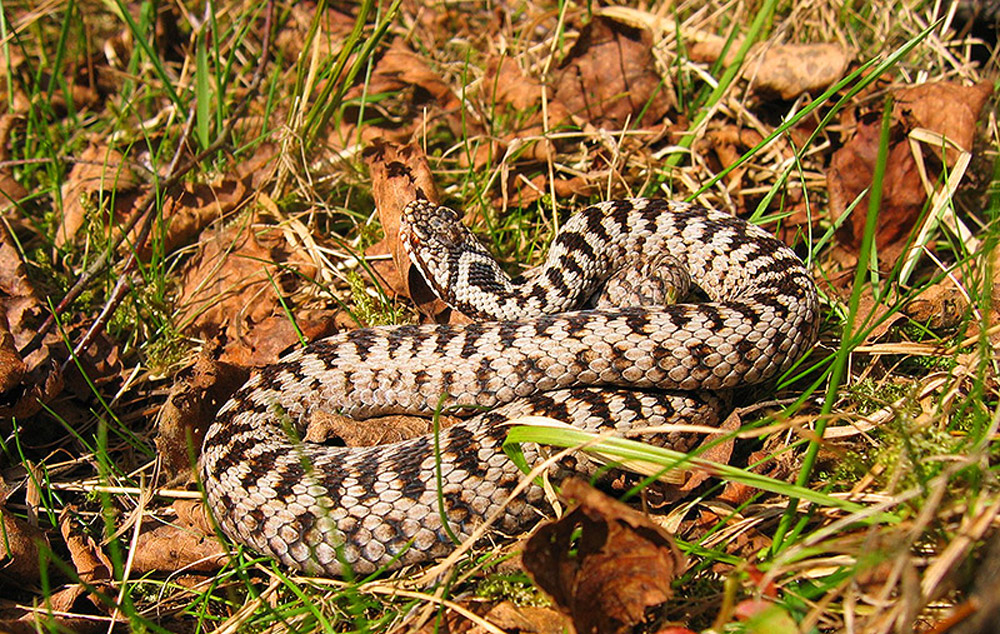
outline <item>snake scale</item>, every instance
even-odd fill
[[[794,252],[765,231],[720,211],[664,200],[632,199],[598,203],[570,217],[554,239],[544,264],[517,279],[509,279],[452,210],[417,199],[403,213],[400,238],[428,283],[448,304],[479,320],[465,325],[409,325],[357,329],[318,341],[257,372],[221,409],[204,439],[200,468],[207,500],[222,530],[232,539],[309,574],[341,575],[347,566],[359,574],[447,555],[455,546],[442,522],[441,503],[451,531],[461,540],[501,504],[523,475],[501,450],[509,418],[545,414],[588,430],[628,431],[674,421],[710,423],[718,400],[713,392],[767,380],[788,367],[814,343],[818,327],[818,299],[813,279]],[[300,441],[305,424],[318,412],[335,412],[357,420],[393,413],[432,414],[444,396],[444,405],[466,406],[475,415],[439,433],[437,454],[433,434],[375,447],[339,447]],[[540,516],[541,489],[534,485],[505,508],[495,528],[513,533]],[[688,282],[708,297],[706,302],[665,304],[662,298]],[[687,450],[690,434],[658,435],[654,441]],[[525,447],[528,460],[539,457]]]

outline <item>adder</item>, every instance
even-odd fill
[[[411,202],[404,212],[399,236],[417,268],[438,296],[476,321],[465,325],[408,325],[357,329],[318,341],[259,371],[222,407],[204,440],[199,467],[209,505],[223,531],[232,539],[309,574],[341,575],[347,566],[360,574],[443,556],[455,547],[449,532],[461,540],[501,504],[523,475],[501,450],[508,420],[524,415],[547,415],[587,430],[627,432],[669,422],[715,423],[718,391],[769,380],[788,368],[815,342],[819,312],[815,283],[796,253],[764,230],[720,211],[677,202],[639,198],[598,203],[569,218],[554,239],[544,264],[512,280],[452,211],[422,199]],[[303,426],[315,412],[335,412],[357,419],[395,413],[432,414],[443,402],[445,406],[463,406],[473,416],[440,432],[439,438],[423,436],[379,447],[338,447],[302,442]],[[496,529],[513,533],[540,516],[541,489],[533,486],[503,509]],[[684,292],[689,283],[708,299],[700,303],[666,303],[668,295]],[[654,441],[687,451],[693,441],[689,434],[660,434]],[[538,454],[526,447],[525,456],[532,461]]]

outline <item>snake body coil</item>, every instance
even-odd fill
[[[439,495],[452,533],[461,539],[501,504],[522,475],[500,450],[506,431],[502,422],[519,415],[544,414],[586,429],[627,431],[677,421],[705,423],[713,392],[769,379],[793,363],[815,341],[818,317],[817,294],[812,278],[793,251],[761,229],[721,212],[678,202],[635,199],[596,204],[570,218],[553,242],[546,263],[517,280],[508,279],[451,210],[418,200],[405,210],[400,237],[431,287],[455,308],[484,319],[467,325],[432,325],[365,328],[323,339],[260,371],[225,404],[205,437],[200,467],[208,502],[223,531],[230,537],[303,572],[340,575],[347,564],[360,573],[439,557],[454,548],[439,511]],[[303,426],[316,412],[335,412],[357,419],[396,413],[432,414],[446,394],[445,404],[490,409],[439,433],[439,454],[432,435],[376,447],[346,448],[300,442]],[[666,279],[667,292],[690,281],[710,299],[700,304],[643,305],[647,295],[659,301],[664,292],[649,289],[648,279]],[[536,517],[540,490],[534,487],[504,510],[497,528],[514,532]],[[683,449],[691,440],[679,434],[656,440]]]

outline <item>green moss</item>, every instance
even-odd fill
[[[519,606],[546,606],[551,604],[542,592],[537,589],[527,577],[522,575],[501,575],[495,574],[487,577],[478,584],[476,594],[483,598],[494,600],[507,600]]]
[[[346,276],[351,292],[352,311],[357,319],[367,326],[386,325],[393,325],[399,323],[400,316],[390,301],[380,291],[374,296],[367,291],[368,283],[362,275],[355,271],[348,271]]]
[[[371,223],[359,224],[357,229],[358,237],[358,243],[355,248],[358,253],[361,253],[376,243],[384,237],[384,233],[380,225]]]
[[[835,483],[839,482],[856,483],[858,479],[869,472],[873,461],[872,457],[855,451],[848,451],[843,454],[840,460],[836,461],[830,480]]]
[[[913,386],[912,382],[902,383],[877,382],[869,378],[852,384],[849,390],[850,395],[855,404],[858,413],[862,415],[868,415],[905,397]]]

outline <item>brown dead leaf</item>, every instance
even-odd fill
[[[54,606],[62,604],[57,600],[64,591],[56,591],[46,602],[46,607],[51,606],[51,612],[46,609],[21,606],[7,606],[0,610],[0,632],[7,634],[35,634],[39,632],[40,622],[44,622],[46,628],[51,631],[71,632],[75,634],[85,634],[108,631],[108,625],[93,617],[57,614],[63,610],[59,610]]]
[[[182,274],[181,290],[178,299],[182,323],[187,323],[187,331],[213,337],[221,334],[225,336],[226,348],[221,357],[225,361],[242,365],[265,365],[277,359],[277,351],[283,351],[299,342],[295,328],[277,324],[271,317],[287,320],[277,294],[291,292],[299,283],[299,275],[308,278],[315,275],[315,266],[298,251],[289,248],[280,229],[269,225],[256,223],[256,216],[246,216],[227,226],[203,231],[199,243],[200,250],[187,264]],[[297,322],[307,335],[329,334],[332,328],[326,312],[310,313],[296,313]],[[320,321],[314,324],[309,317],[315,317]],[[297,269],[297,275],[288,269]]]
[[[874,324],[864,340],[865,344],[875,343],[887,334],[893,326],[908,318],[926,325],[935,330],[953,328],[959,324],[967,306],[964,296],[956,289],[953,281],[945,279],[925,289],[917,296],[905,304],[901,310],[895,311],[894,307],[897,298],[893,296],[875,298],[869,289],[865,289],[860,296],[858,313],[867,323]],[[847,286],[830,284],[827,289],[831,295],[840,297],[842,301],[847,301],[851,291]],[[853,279],[853,272],[846,278]],[[977,328],[974,322],[970,327]]]
[[[487,64],[483,80],[480,84],[482,100],[496,108],[497,115],[510,114],[519,124],[517,129],[495,143],[483,144],[478,148],[473,162],[477,169],[495,163],[513,143],[519,143],[520,151],[517,158],[521,161],[546,162],[554,156],[555,146],[553,141],[544,137],[547,130],[556,129],[569,123],[572,118],[570,111],[558,98],[550,97],[546,108],[542,108],[544,86],[540,81],[525,74],[515,61],[508,56],[502,56],[490,60]],[[522,141],[526,139],[534,140],[526,148]]]
[[[66,507],[60,517],[60,531],[67,546],[76,571],[82,581],[88,583],[96,583],[110,580],[113,565],[97,544],[91,537],[78,534],[75,529],[73,516],[76,511],[75,507]]]
[[[396,38],[382,55],[373,72],[370,81],[364,86],[357,86],[347,93],[347,98],[360,97],[362,93],[373,94],[398,92],[411,86],[424,91],[446,113],[457,113],[461,107],[461,101],[452,91],[450,86],[428,65],[426,56],[417,54],[410,49],[402,38]]]
[[[743,75],[753,80],[753,90],[768,96],[774,95],[784,99],[793,99],[804,93],[820,91],[830,86],[842,76],[850,60],[849,52],[838,43],[780,44],[769,42],[760,42],[752,45],[747,55]],[[738,37],[729,43],[725,37],[703,34],[687,48],[691,60],[702,62],[715,62],[726,51],[722,64],[727,67],[735,63],[738,50],[743,46],[744,39]]]
[[[9,166],[0,167],[0,210],[4,209],[26,197],[29,192],[15,180]],[[10,159],[10,153],[8,146],[11,130],[22,118],[11,114],[2,114],[0,118],[0,162],[4,162]]]
[[[470,612],[479,616],[492,625],[510,634],[573,634],[572,623],[561,613],[551,608],[530,606],[517,606],[508,601],[502,601],[494,605],[478,600],[459,602]],[[464,615],[454,611],[446,611],[440,619],[432,619],[416,630],[417,634],[485,634],[496,630],[487,630]]]
[[[92,337],[88,346],[77,355],[74,363],[68,365],[64,373],[63,379],[65,392],[86,399],[92,396],[94,387],[104,387],[110,382],[122,377],[124,366],[120,356],[121,346],[102,332]]]
[[[168,253],[188,244],[208,225],[221,219],[245,200],[248,194],[248,189],[242,181],[226,178],[211,184],[185,183],[168,193],[163,205],[162,214],[167,231],[162,237],[161,249]],[[136,226],[124,244],[128,249],[135,245],[140,228]],[[139,254],[144,259],[148,257],[150,245],[144,244]]]
[[[984,81],[971,87],[951,82],[940,82],[923,84],[897,91],[893,114],[901,120],[909,122],[909,128],[925,128],[942,135],[967,151],[972,150],[978,120],[985,104],[993,94],[993,82]],[[953,166],[958,154],[953,150],[946,153],[944,158],[949,166]],[[940,149],[934,148],[940,157]]]
[[[356,143],[359,135],[363,143],[393,142],[406,143],[419,134],[417,128],[430,120],[443,123],[455,134],[476,134],[481,127],[475,119],[475,113],[473,109],[462,110],[462,103],[450,86],[428,62],[427,57],[411,50],[406,43],[406,38],[396,38],[381,55],[369,79],[363,83],[357,83],[346,92],[345,101],[358,102],[364,94],[392,94],[393,98],[383,103],[369,103],[367,113],[379,112],[392,123],[384,124],[374,120],[363,124],[356,118],[362,115],[361,109],[351,109],[340,127],[330,126],[327,139],[331,148],[341,148]]]
[[[190,321],[189,331],[211,333],[234,330],[241,335],[244,329],[235,326],[234,322],[245,323],[258,323],[272,314],[276,302],[269,286],[268,271],[274,276],[280,275],[270,249],[260,243],[256,233],[252,230],[253,218],[245,217],[229,226],[203,232],[199,253],[193,257],[183,272],[178,304],[181,308],[181,323]]]
[[[393,281],[400,286],[393,288],[411,299],[421,312],[434,318],[449,317],[451,312],[443,301],[436,297],[417,269],[411,265],[409,257],[399,240],[399,217],[404,207],[411,201],[422,198],[434,202],[440,202],[432,175],[422,150],[416,145],[401,146],[378,143],[367,150],[365,155],[371,177],[373,195],[385,236],[384,241],[372,247],[368,253],[390,253],[398,275]]]
[[[991,83],[967,87],[945,82],[921,85],[897,91],[892,130],[876,238],[880,260],[889,265],[901,255],[903,244],[924,206],[926,194],[907,135],[916,127],[923,127],[945,135],[963,147],[970,148],[975,134],[976,122],[986,101],[992,93]],[[871,114],[859,119],[855,135],[833,154],[827,174],[831,216],[836,220],[856,197],[871,186],[878,151],[881,121],[879,115]],[[857,249],[863,235],[868,199],[867,193],[857,206],[849,223],[845,223],[841,230],[842,243]],[[957,158],[954,150],[946,158],[949,162]],[[931,181],[937,178],[937,174],[930,174]]]
[[[310,40],[318,49],[316,53],[319,59],[329,59],[337,55],[344,39],[351,32],[355,25],[356,18],[335,8],[326,7],[318,19],[318,31],[311,40],[306,39],[317,16],[317,7],[314,1],[292,3],[289,8],[289,17],[288,24],[278,31],[275,42],[276,48],[282,51],[286,59],[295,59],[303,53],[302,45]]]
[[[756,63],[751,62],[743,75],[753,78],[756,91],[766,95],[775,95],[785,100],[791,100],[805,93],[814,93],[824,90],[842,77],[850,60],[847,52],[839,43],[815,43],[811,44],[786,44],[767,47],[764,53]]]
[[[521,634],[564,634],[571,625],[563,614],[551,608],[531,606],[517,606],[507,600],[499,603],[488,611],[485,616],[486,620],[508,633]],[[477,626],[470,629],[470,634],[486,631]]]
[[[646,609],[666,601],[671,595],[670,581],[685,567],[685,560],[666,532],[639,512],[597,491],[581,480],[570,479],[563,483],[561,497],[579,504],[558,521],[544,524],[528,539],[523,556],[524,565],[538,585],[552,596],[557,605],[569,614],[579,634],[628,631],[633,625],[642,622]],[[573,534],[580,529],[580,540],[573,540]],[[576,554],[570,555],[575,542]]]
[[[37,328],[47,313],[27,275],[19,253],[5,227],[0,226],[0,418],[11,417],[24,418],[34,413],[63,388],[62,372],[51,357],[47,341],[26,356],[21,356],[20,352],[35,336]],[[56,335],[53,340],[59,342]]]
[[[934,330],[953,328],[959,325],[968,306],[964,296],[955,285],[952,280],[946,278],[927,288],[903,307],[902,313],[914,321],[925,325]]]
[[[509,194],[504,193],[494,201],[496,206],[502,208],[513,206],[524,207],[551,193],[550,186],[555,190],[556,197],[561,198],[576,196],[587,197],[596,195],[600,193],[602,185],[594,179],[584,176],[575,176],[567,179],[557,177],[550,181],[547,174],[539,174],[526,183],[523,179],[518,178],[518,182],[522,185]]]
[[[22,52],[10,47],[3,47],[4,50],[0,50],[0,77],[16,77],[25,70],[27,59]],[[16,114],[23,115],[31,110],[31,99],[23,88],[25,84],[20,81],[15,81],[8,83],[13,89],[13,94],[9,96],[10,112]]]
[[[702,459],[721,464],[729,464],[735,444],[735,439],[732,437],[720,442],[716,436],[707,436],[697,448],[693,449],[694,455],[699,455]],[[715,474],[705,469],[692,468],[686,480],[679,488],[680,493],[690,493]],[[718,427],[722,432],[735,432],[741,427],[742,421],[738,410],[733,410]]]
[[[203,350],[192,367],[184,371],[175,382],[158,418],[157,452],[161,456],[166,475],[170,478],[189,473],[194,459],[208,426],[213,422],[216,413],[224,403],[249,378],[249,372],[244,368],[216,360],[222,346],[214,339]]]
[[[651,51],[652,37],[646,29],[634,27],[604,16],[597,16],[581,30],[579,37],[555,77],[555,98],[571,112],[600,127],[622,128],[626,125],[648,127],[660,122],[673,105],[671,99],[672,93],[655,70],[656,64]]]
[[[26,366],[20,357],[14,343],[14,339],[9,330],[6,314],[0,311],[0,393],[5,394],[19,386],[27,371]]]
[[[294,312],[295,324],[284,313],[272,315],[258,323],[235,345],[228,345],[220,357],[221,361],[242,366],[262,367],[276,362],[291,348],[300,343],[299,332],[306,341],[312,341],[333,334],[338,330],[336,317],[339,313],[329,310],[301,309]]]
[[[52,600],[53,609],[64,612],[70,611],[77,598],[87,593],[87,585],[99,592],[111,592],[109,584],[112,578],[113,565],[94,540],[75,527],[74,516],[77,510],[72,506],[66,506],[61,514],[59,520],[61,533],[80,583],[72,585]],[[107,606],[96,597],[90,596],[91,602],[100,609]]]
[[[355,420],[333,412],[316,411],[309,416],[305,433],[303,437],[305,441],[315,443],[326,443],[335,438],[339,439],[347,446],[373,446],[401,441],[432,432],[433,428],[430,420],[414,416],[396,415],[365,419],[364,424],[360,424]],[[442,417],[441,428],[446,428],[456,421],[451,417]]]
[[[761,532],[757,527],[744,525],[741,529],[720,545],[721,550],[727,554],[737,558],[752,560],[763,550],[772,546],[772,538]],[[682,530],[686,533],[703,534],[716,531],[720,524],[733,523],[734,519],[733,513],[739,506],[734,503],[728,503],[724,506],[718,504],[719,514],[707,507],[699,507],[698,514],[694,520],[682,522]],[[711,565],[712,572],[722,577],[733,573],[734,567],[731,563],[718,562]],[[747,498],[759,494],[759,490],[744,485],[739,487],[741,493],[745,492]],[[720,497],[719,502],[727,502]]]
[[[205,515],[203,503],[180,499],[172,504],[177,513],[177,520],[171,524],[150,523],[150,530],[144,530],[138,538],[133,559],[133,570],[140,574],[148,572],[198,572],[211,573],[219,570],[228,558],[228,552],[216,538],[210,522]]]
[[[27,585],[36,586],[40,580],[39,560],[40,548],[50,548],[47,533],[17,517],[5,507],[0,506],[0,522],[2,522],[3,538],[0,542],[0,577],[21,587]]]
[[[730,124],[725,124],[707,131],[706,136],[711,148],[718,157],[721,168],[726,169],[738,161],[742,156],[744,151],[755,146],[763,140],[762,136],[755,130]]]
[[[795,465],[792,458],[783,450],[786,446],[778,437],[774,436],[765,441],[764,448],[751,453],[747,460],[748,465],[747,470],[776,480],[787,480],[794,469]],[[741,506],[748,502],[753,496],[759,495],[760,489],[733,481],[727,481],[718,499],[735,507]]]
[[[785,215],[780,224],[775,230],[776,236],[790,246],[795,247],[804,243],[819,231],[825,220],[823,213],[816,210],[814,206],[808,203],[801,189],[789,189],[784,201],[782,201],[780,211]]]
[[[882,200],[876,237],[880,257],[884,256],[887,248],[908,236],[923,207],[926,196],[909,144],[902,138],[902,131],[897,127],[892,136],[883,184]],[[871,116],[858,123],[856,134],[841,148],[834,153],[827,174],[830,199],[830,213],[834,219],[838,218],[862,192],[871,187],[878,152],[881,122],[879,116]],[[866,193],[853,212],[849,222],[844,223],[840,232],[843,243],[850,245],[856,250],[860,245],[863,236],[869,195]]]
[[[28,191],[15,180],[9,168],[4,167],[0,169],[0,209],[8,208],[10,205],[27,197]]]
[[[78,230],[84,223],[87,210],[86,199],[97,205],[98,195],[103,197],[102,202],[110,204],[113,198],[115,207],[112,211],[117,218],[130,209],[134,200],[123,194],[137,188],[140,182],[122,156],[118,151],[98,143],[91,143],[78,157],[62,185],[63,217],[55,239],[56,246],[61,246],[74,238]]]

